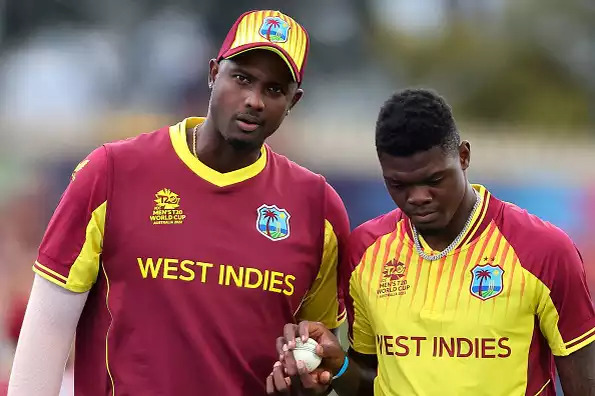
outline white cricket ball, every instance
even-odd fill
[[[320,365],[322,358],[316,354],[316,347],[318,344],[314,339],[310,338],[304,343],[302,342],[301,338],[295,338],[296,346],[293,351],[293,355],[296,361],[303,361],[306,367],[308,372],[310,372],[317,368]]]

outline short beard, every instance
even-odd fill
[[[435,226],[434,227],[425,225],[423,225],[420,227],[414,224],[415,227],[422,235],[427,236],[432,236],[439,235],[444,232],[444,228]]]
[[[255,144],[255,142],[245,141],[240,139],[236,139],[230,138],[232,139],[226,139],[227,141],[235,150],[240,151],[251,151],[257,149],[259,149],[259,145]]]

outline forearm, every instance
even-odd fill
[[[335,380],[332,381],[332,387],[339,396],[366,396],[373,395],[374,391],[374,380],[376,376],[376,371],[372,369],[364,367],[356,362],[354,359],[350,359],[348,367],[344,374]]]
[[[9,383],[8,396],[28,396],[33,395],[46,396],[54,396],[58,394],[61,386],[65,364],[69,354],[76,326],[87,297],[87,293],[76,294],[63,289],[36,275],[20,334],[13,364]]]
[[[595,341],[574,352],[567,356],[561,356],[555,357],[555,361],[563,392],[565,396],[595,396]]]
[[[595,396],[595,380],[592,376],[591,378],[573,379],[569,380],[567,376],[565,379],[561,379],[561,383],[563,391],[565,396]]]
[[[565,396],[595,396],[595,343],[592,343],[565,357],[556,357],[555,359],[563,391]]]

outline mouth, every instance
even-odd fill
[[[411,215],[412,220],[416,223],[428,223],[432,222],[436,220],[439,214],[435,211],[425,211],[427,212],[422,212],[416,213]]]
[[[241,115],[236,118],[236,123],[240,130],[247,132],[252,132],[258,128],[262,125],[262,121],[257,117],[249,115]]]

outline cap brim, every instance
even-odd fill
[[[280,47],[272,43],[253,43],[244,45],[227,51],[219,57],[219,60],[224,59],[228,59],[246,52],[257,49],[263,49],[268,50],[274,52],[281,57],[281,58],[287,65],[291,73],[292,77],[295,82],[299,83],[301,82],[299,70],[291,57]]]

